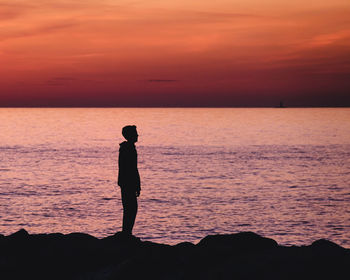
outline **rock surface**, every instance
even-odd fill
[[[109,279],[234,279],[350,279],[350,249],[343,248],[334,243],[323,239],[316,241],[308,246],[279,246],[275,240],[263,237],[251,232],[242,232],[237,234],[208,236],[204,238],[197,244],[185,242],[173,246],[144,241],[134,237],[127,237],[120,233],[101,239],[83,233],[61,234],[29,234],[23,229],[9,236],[0,235],[0,279]]]

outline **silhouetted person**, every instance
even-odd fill
[[[122,134],[127,141],[125,141],[120,144],[118,165],[119,165],[118,184],[121,188],[121,194],[123,209],[123,224],[122,229],[123,233],[128,235],[132,235],[132,231],[135,221],[138,206],[137,202],[137,198],[140,194],[141,189],[140,184],[140,178],[137,166],[137,153],[135,145],[138,139],[138,135],[137,133],[136,126],[132,125],[130,125],[123,127]]]

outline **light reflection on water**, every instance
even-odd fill
[[[121,141],[120,128],[126,124],[137,124],[140,136],[138,146],[140,170],[143,190],[139,202],[139,210],[134,233],[143,239],[172,244],[184,241],[195,242],[209,234],[251,231],[270,237],[283,244],[307,244],[319,238],[327,238],[346,247],[350,247],[350,146],[350,109],[0,109],[0,223],[0,233],[8,234],[25,227],[30,233],[49,232],[85,232],[101,238],[120,230],[122,213],[119,189],[116,185],[118,145]]]

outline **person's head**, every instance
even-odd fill
[[[122,134],[127,141],[134,143],[138,141],[138,136],[137,132],[136,127],[135,125],[128,125],[122,128]]]

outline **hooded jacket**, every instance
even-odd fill
[[[140,187],[140,178],[137,166],[137,152],[134,143],[125,141],[120,143],[119,154],[118,164],[119,168],[118,175],[118,185],[123,188],[126,187]]]

